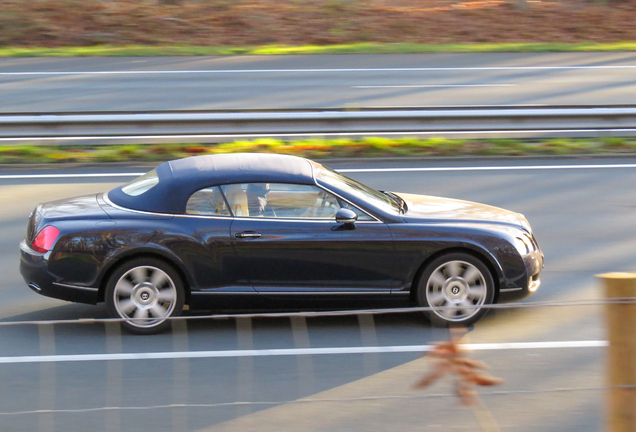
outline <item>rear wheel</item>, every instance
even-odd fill
[[[169,321],[165,318],[181,315],[184,303],[184,292],[183,283],[177,272],[169,265],[163,261],[152,258],[140,258],[126,262],[115,270],[108,281],[105,294],[106,306],[111,317],[124,319],[123,326],[133,333],[142,334],[151,334],[165,330],[169,325]]]
[[[494,283],[492,275],[484,263],[474,256],[463,253],[452,253],[438,258],[429,264],[420,278],[417,290],[417,299],[420,306],[432,308],[427,314],[434,325],[441,326],[465,326],[473,324],[486,314],[488,310],[482,306],[493,303],[494,295]]]

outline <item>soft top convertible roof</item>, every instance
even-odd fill
[[[303,158],[285,155],[245,153],[243,154],[225,154],[197,156],[165,162],[156,168],[159,181],[156,185],[138,196],[130,196],[122,191],[123,185],[108,192],[108,197],[114,204],[131,209],[158,213],[175,214],[184,214],[188,198],[196,191],[207,187],[226,184],[256,182],[279,183],[314,184],[313,169],[312,162]]]

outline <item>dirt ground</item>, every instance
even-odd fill
[[[0,46],[35,47],[86,46],[102,44],[125,45],[187,45],[232,46],[275,44],[299,45],[312,44],[320,45],[363,42],[465,43],[470,42],[615,42],[636,40],[636,3],[594,3],[566,0],[558,2],[528,1],[520,8],[516,2],[485,0],[460,2],[447,0],[183,0],[178,5],[159,5],[156,0],[30,0],[0,0]]]

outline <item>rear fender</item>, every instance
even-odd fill
[[[123,263],[130,260],[146,256],[160,259],[173,266],[182,278],[186,294],[186,301],[189,301],[190,288],[194,283],[190,276],[183,261],[170,251],[159,247],[143,247],[119,251],[116,255],[111,258],[101,271],[98,279],[99,283],[99,288],[98,301],[103,301],[105,288],[110,276],[117,267]]]

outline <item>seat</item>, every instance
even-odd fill
[[[248,217],[249,215],[248,207],[247,202],[247,197],[245,191],[241,189],[241,185],[230,185],[223,189],[225,194],[231,210],[234,216]]]

